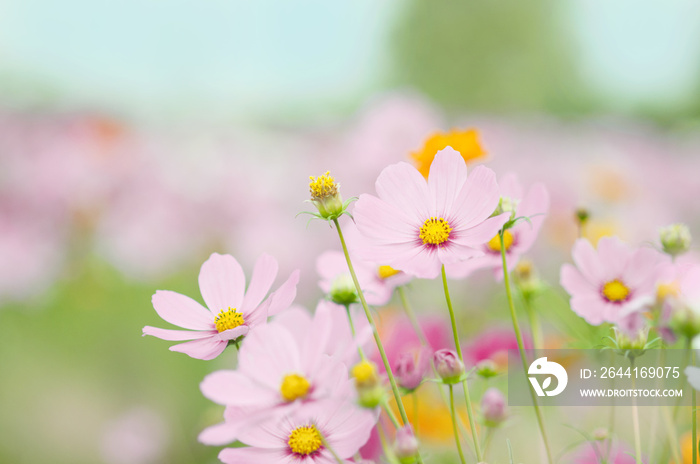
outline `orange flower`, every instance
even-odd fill
[[[462,130],[453,129],[448,132],[437,132],[431,135],[426,141],[421,149],[411,153],[411,157],[416,167],[423,176],[427,178],[428,176],[431,164],[437,152],[449,146],[460,153],[465,162],[486,157],[486,153],[483,149],[478,139],[479,135],[475,129]]]

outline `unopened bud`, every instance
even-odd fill
[[[362,360],[351,368],[351,375],[354,379],[357,387],[372,387],[379,384],[379,377],[376,365],[368,360]]]
[[[513,280],[515,284],[520,290],[526,299],[530,298],[539,292],[543,288],[542,283],[539,278],[533,263],[531,261],[523,259],[515,267],[513,274]]]
[[[503,213],[510,213],[510,218],[511,220],[515,218],[516,211],[520,200],[509,198],[511,197],[501,197],[498,205],[495,210],[492,214],[492,217],[497,216]]]
[[[493,360],[489,359],[485,359],[476,364],[476,373],[481,377],[487,379],[496,376],[498,373],[498,368],[496,364]]]
[[[607,429],[602,427],[594,430],[592,434],[593,439],[598,441],[602,441],[607,440],[609,435]]]
[[[689,250],[692,239],[689,228],[684,224],[679,223],[667,226],[661,229],[659,235],[661,244],[665,253],[674,256],[684,253]]]
[[[331,286],[329,294],[330,300],[339,305],[346,306],[358,302],[359,299],[354,282],[349,274],[341,274],[335,278]]]
[[[411,425],[402,426],[397,432],[394,448],[395,453],[401,464],[413,464],[416,460],[419,450],[419,444],[413,432]]]
[[[590,217],[590,213],[587,209],[583,208],[578,208],[575,212],[575,217],[578,224],[582,226],[583,225],[587,222]]]
[[[419,352],[417,360],[412,353],[403,353],[399,358],[394,373],[398,384],[403,388],[410,391],[415,390],[420,385],[429,366],[429,352],[426,348]]]
[[[465,372],[465,368],[463,363],[459,358],[455,351],[448,349],[442,349],[435,352],[433,358],[436,370],[443,382],[447,384],[452,384],[460,382],[462,377]]]
[[[500,424],[506,419],[508,414],[506,404],[506,400],[501,391],[495,388],[489,388],[484,394],[481,400],[481,409],[486,426],[494,427]]]
[[[326,172],[325,174],[317,177],[310,176],[310,181],[309,186],[311,197],[311,201],[317,208],[321,217],[325,219],[334,219],[343,214],[344,210],[343,200],[339,192],[340,184],[336,183],[334,178],[330,176],[330,172]]]

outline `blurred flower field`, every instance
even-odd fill
[[[148,303],[155,289],[169,289],[198,299],[197,271],[212,251],[235,255],[249,277],[257,256],[268,252],[279,264],[278,287],[295,268],[301,271],[295,304],[311,309],[334,286],[333,275],[341,274],[345,261],[329,227],[296,214],[306,209],[308,175],[331,171],[347,196],[374,192],[373,184],[382,169],[396,162],[416,162],[415,154],[434,133],[453,128],[478,128],[476,141],[461,147],[471,169],[480,164],[494,170],[499,179],[514,172],[525,186],[539,181],[548,191],[549,209],[531,249],[522,250],[543,283],[532,303],[542,323],[539,343],[549,347],[594,347],[607,329],[588,325],[568,308],[568,296],[559,285],[559,267],[570,260],[570,250],[579,232],[594,244],[602,237],[614,235],[639,246],[652,246],[662,225],[681,220],[697,230],[698,212],[692,200],[700,186],[696,180],[698,139],[691,134],[670,136],[633,125],[566,124],[554,121],[522,122],[470,117],[448,117],[417,94],[393,93],[372,100],[354,117],[321,127],[191,128],[140,128],[94,115],[5,113],[2,119],[3,170],[2,209],[2,341],[2,461],[11,462],[79,462],[216,462],[217,449],[197,443],[201,429],[220,421],[221,409],[200,395],[198,385],[208,373],[235,365],[235,349],[230,348],[214,361],[204,362],[166,351],[163,341],[139,336],[143,325],[163,325]],[[467,367],[491,360],[498,372],[504,350],[516,348],[497,265],[486,262],[449,281]],[[440,287],[434,280],[406,279],[396,282],[415,310],[432,349],[454,347]],[[402,311],[401,298],[391,290],[378,294],[367,287],[390,360],[396,361],[422,344]],[[430,385],[420,388],[417,433],[434,463],[453,452],[450,412]],[[495,428],[493,442],[509,437],[514,450],[531,449],[532,429],[521,427],[531,420],[527,412],[512,412],[503,426]],[[600,425],[599,414],[573,408],[574,412],[547,412],[549,424],[567,420],[591,431]],[[476,399],[494,385],[503,388],[502,377],[480,380],[470,381]],[[579,439],[573,431],[551,428],[552,440],[560,448]],[[507,459],[502,445],[492,446],[495,462]],[[356,238],[348,218],[341,219],[351,244]],[[590,216],[583,224],[576,218],[576,209],[584,207]],[[433,151],[452,143],[448,135]],[[620,438],[629,444],[633,440],[621,429]],[[407,401],[407,414],[414,415],[415,405]],[[533,343],[528,330],[524,342]],[[463,405],[458,411],[468,421]]]
[[[359,2],[190,2],[97,4],[83,0],[6,2],[0,20],[0,463],[113,464],[448,464],[685,464],[699,461],[695,390],[700,390],[700,253],[698,81],[700,7],[682,0],[656,5],[625,1],[602,4],[545,1],[491,3]],[[688,396],[672,405],[550,406],[526,384],[529,406],[515,405],[508,373],[515,363],[526,372],[536,353],[551,349],[595,350],[627,363],[682,352],[684,363],[680,380]],[[582,366],[583,355],[558,359],[570,376]],[[551,393],[551,377],[540,387]]]

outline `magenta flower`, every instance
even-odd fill
[[[614,237],[604,237],[599,241],[597,250],[585,239],[578,239],[573,247],[572,254],[576,267],[566,263],[561,270],[561,284],[571,296],[571,309],[591,324],[598,325],[604,322],[611,322],[629,333],[638,325],[640,312],[654,301],[655,293],[655,286],[661,260],[660,253],[650,248],[634,248]]]
[[[270,421],[259,427],[250,427],[241,431],[239,441],[250,447],[244,448],[226,448],[220,452],[219,459],[226,464],[330,464],[336,462],[332,454],[324,445],[324,439],[341,459],[349,459],[367,442],[377,418],[376,412],[356,407],[352,402],[327,400],[308,405],[283,418]]]
[[[525,196],[522,187],[514,174],[506,174],[499,182],[501,198],[513,207],[514,217],[529,217],[530,221],[521,220],[504,232],[504,243],[508,268],[513,269],[520,257],[531,248],[539,232],[549,208],[549,195],[543,184],[539,183],[532,185]],[[446,271],[451,278],[464,278],[478,269],[487,268],[492,269],[497,279],[503,279],[501,248],[501,241],[499,235],[494,235],[489,241],[480,246],[484,256],[446,265]]]
[[[171,346],[170,350],[184,353],[194,358],[206,360],[214,359],[223,352],[229,342],[247,334],[258,325],[266,323],[268,316],[272,316],[289,307],[295,296],[299,275],[298,271],[294,271],[286,281],[277,290],[264,300],[276,276],[278,268],[276,260],[268,255],[263,255],[257,260],[249,286],[245,290],[245,276],[240,265],[233,256],[213,253],[207,261],[202,265],[199,276],[200,291],[208,309],[189,297],[170,291],[157,290],[152,299],[154,308],[160,317],[170,323],[190,330],[175,330],[163,329],[147,326],[143,328],[143,335],[150,335],[166,340],[174,341],[191,340],[187,342]]]
[[[345,312],[342,308],[322,306],[312,320],[306,311],[294,308],[290,309],[274,321],[247,336],[239,350],[238,369],[217,371],[205,377],[200,387],[204,396],[217,403],[227,406],[223,423],[206,429],[200,436],[200,441],[209,444],[225,444],[236,440],[243,429],[274,417],[279,418],[302,406],[306,407],[311,403],[330,398],[348,398],[354,395],[353,381],[348,378],[348,366],[359,358],[357,345],[353,343]],[[299,321],[288,325],[293,320]]]
[[[378,197],[365,194],[360,196],[353,213],[360,232],[369,243],[363,252],[367,260],[379,262],[421,278],[435,278],[440,272],[441,266],[482,255],[481,245],[489,241],[499,230],[508,219],[508,214],[490,217],[499,203],[499,191],[493,171],[482,166],[476,167],[467,177],[467,167],[462,157],[449,147],[435,155],[427,183],[421,174],[412,166],[407,163],[397,163],[384,169],[375,183]]]

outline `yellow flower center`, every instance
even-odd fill
[[[298,374],[288,374],[283,379],[280,389],[281,394],[285,401],[290,402],[300,398],[304,398],[307,394],[310,388],[310,383],[306,378]]]
[[[680,290],[678,282],[671,282],[669,283],[662,283],[657,286],[657,296],[658,300],[663,300],[669,297],[678,296]]]
[[[619,280],[615,279],[604,284],[602,291],[603,296],[608,300],[612,302],[620,302],[625,300],[628,296],[630,292],[628,288]]]
[[[215,319],[216,328],[219,333],[223,332],[223,331],[235,328],[244,324],[245,321],[241,313],[240,313],[234,308],[229,307],[226,311],[222,309],[219,314]]]
[[[478,139],[479,133],[475,130],[470,129],[466,130],[452,130],[448,132],[437,132],[431,135],[425,142],[423,147],[417,151],[410,154],[416,167],[423,176],[427,178],[429,174],[430,167],[437,152],[449,146],[459,153],[466,162],[484,157],[486,154],[481,145]]]
[[[397,274],[402,271],[400,271],[395,269],[390,266],[385,265],[379,266],[378,271],[377,270],[378,275],[381,279],[385,279]]]
[[[314,425],[309,426],[304,426],[294,429],[288,437],[288,446],[293,453],[300,455],[309,455],[319,450],[322,445],[322,438],[320,433]]]
[[[352,367],[351,372],[351,376],[354,378],[357,385],[371,385],[375,384],[378,380],[378,375],[376,367],[374,364],[366,360],[364,360]]]
[[[496,234],[487,244],[489,249],[495,252],[501,252],[501,239],[499,234]],[[513,235],[510,231],[506,230],[503,235],[503,243],[505,249],[507,252],[512,245],[514,241]]]
[[[436,245],[440,245],[448,240],[450,233],[452,229],[447,221],[442,218],[430,217],[432,218],[426,220],[421,228],[420,227],[419,237],[423,242],[425,244]]]
[[[317,177],[310,176],[311,181],[309,185],[311,195],[313,200],[323,199],[332,196],[337,195],[338,191],[338,186],[328,170],[325,174]]]

